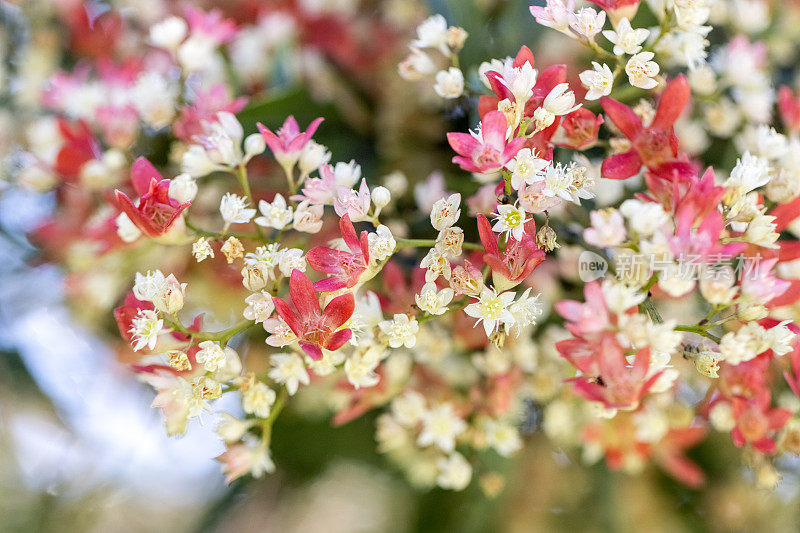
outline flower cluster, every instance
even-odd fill
[[[74,67],[49,71],[36,96],[36,112],[9,158],[16,186],[57,193],[53,216],[32,235],[44,254],[65,266],[69,299],[94,323],[113,314],[121,337],[119,358],[156,391],[155,401],[172,436],[190,430],[190,421],[211,412],[227,451],[218,457],[229,480],[272,472],[272,430],[284,409],[325,411],[336,426],[377,411],[376,446],[418,486],[462,490],[474,480],[496,480],[491,454],[511,457],[538,424],[556,445],[613,468],[637,473],[652,462],[690,487],[703,484],[704,472],[685,455],[714,431],[723,432],[758,465],[760,479],[776,480],[774,457],[800,451],[800,328],[796,325],[800,285],[800,98],[790,86],[775,90],[768,43],[756,40],[767,23],[711,1],[600,1],[576,10],[573,0],[550,0],[530,8],[529,24],[554,29],[581,49],[562,64],[538,64],[527,45],[511,56],[465,66],[468,32],[437,14],[420,21],[381,1],[381,17],[365,19],[350,3],[288,2],[262,6],[251,20],[233,7],[205,12],[189,4],[182,10],[111,9],[89,22],[87,5],[72,22]],[[276,116],[282,70],[310,89],[310,104]],[[425,156],[399,142],[423,137],[421,130],[440,132],[429,150],[447,150],[446,158]],[[372,128],[387,162],[363,161],[359,143]],[[376,118],[355,101],[363,91],[386,107],[391,85],[400,95]],[[357,72],[364,84],[355,91],[336,81],[336,72]],[[429,159],[448,165],[422,180],[417,168]],[[218,413],[214,401],[224,395],[236,397],[233,413]],[[379,168],[398,166],[395,151],[407,166],[384,176],[369,175]],[[771,124],[775,100],[780,123]]]

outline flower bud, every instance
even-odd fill
[[[316,170],[323,165],[328,163],[331,158],[331,153],[327,151],[326,147],[310,139],[301,152],[298,162],[298,166],[302,175],[307,175]]]
[[[174,275],[170,274],[160,286],[152,301],[157,310],[169,315],[173,314],[183,308],[186,284],[180,284]]]
[[[117,227],[117,234],[124,242],[129,243],[136,241],[142,235],[141,231],[137,228],[125,213],[121,213],[115,220]]]
[[[224,359],[222,363],[212,375],[215,380],[221,382],[226,382],[235,378],[241,374],[242,370],[242,364],[239,355],[233,348],[226,346],[224,349]]]
[[[244,160],[248,161],[253,157],[262,153],[266,150],[266,143],[263,137],[260,133],[253,133],[245,138],[244,143],[245,156]]]
[[[382,186],[378,186],[373,189],[371,193],[372,202],[377,209],[381,209],[387,205],[388,205],[391,200],[391,193],[387,188]]]
[[[254,424],[254,420],[242,420],[224,412],[220,412],[220,420],[216,429],[217,434],[228,444],[238,442]]]
[[[768,312],[765,306],[760,304],[756,304],[748,305],[743,303],[738,306],[737,313],[737,318],[744,322],[749,322],[759,320],[767,316]]]
[[[183,173],[170,180],[169,187],[169,196],[181,203],[191,202],[196,196],[198,191],[198,187],[194,178],[187,173]]]
[[[244,287],[253,292],[263,289],[267,285],[268,276],[261,264],[248,264],[242,269],[241,274],[243,278],[243,282]]]

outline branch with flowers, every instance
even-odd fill
[[[127,294],[105,288],[134,373],[154,388],[169,434],[182,434],[224,394],[237,397],[238,414],[217,414],[226,451],[218,458],[229,480],[272,472],[273,424],[304,393],[327,391],[332,422],[339,425],[376,410],[378,449],[420,485],[459,490],[491,474],[489,453],[509,457],[524,446],[524,426],[542,409],[544,431],[560,448],[633,474],[652,462],[691,488],[704,483],[704,472],[685,456],[713,430],[729,434],[731,443],[757,458],[760,479],[775,480],[775,457],[800,451],[800,403],[797,399],[800,362],[796,314],[800,290],[798,231],[800,215],[800,100],[788,86],[778,90],[779,124],[771,124],[773,82],[764,44],[734,34],[711,44],[711,3],[700,1],[651,2],[599,0],[577,10],[571,0],[549,0],[530,9],[531,21],[579,44],[569,64],[538,65],[528,45],[511,56],[468,65],[461,55],[471,44],[467,31],[436,14],[419,23],[399,48],[411,50],[390,74],[410,101],[450,130],[435,141],[447,148],[449,181],[436,173],[411,185],[403,174],[368,179],[355,159],[347,163],[318,139],[340,133],[321,117],[306,121],[284,116],[282,126],[258,116],[248,128],[244,95],[257,90],[258,69],[246,47],[258,41],[270,50],[273,25],[241,23],[191,7],[152,26],[139,51],[142,61],[111,63],[98,59],[53,75],[41,105],[54,118],[52,147],[28,143],[17,178],[21,185],[60,191],[55,217],[39,234],[42,248],[77,255],[90,244],[97,260],[72,281],[88,294],[100,275],[125,269]],[[76,88],[91,83],[118,96],[76,110]],[[456,128],[438,110],[464,109],[475,129]],[[356,44],[327,39],[329,56],[343,62]],[[724,158],[710,155],[712,141],[724,147]],[[160,139],[169,146],[166,157],[153,148]],[[741,22],[719,23],[726,36]],[[310,85],[331,73],[320,66]]]

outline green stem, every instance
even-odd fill
[[[698,334],[711,340],[716,343],[720,343],[720,338],[708,332],[703,326],[678,325],[673,329],[676,331],[689,332]]]
[[[466,297],[461,300],[455,304],[451,306],[443,313],[439,315],[435,315],[427,314],[423,316],[417,318],[418,323],[422,323],[430,320],[442,317],[446,315],[462,309],[468,305],[470,301],[470,298]]]
[[[195,340],[204,341],[208,340],[219,341],[224,347],[232,337],[254,325],[254,321],[244,321],[228,329],[217,332],[200,332],[192,331],[183,326],[175,315],[172,319],[163,317],[164,324],[171,329],[182,333]]]
[[[288,393],[285,387],[282,387],[277,398],[275,403],[272,408],[268,417],[262,422],[262,439],[267,446],[270,442],[272,427],[274,422],[284,407],[288,397]]]

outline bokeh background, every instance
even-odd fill
[[[66,272],[42,255],[27,236],[54,209],[54,196],[21,189],[0,181],[0,531],[229,532],[590,531],[800,531],[800,486],[794,465],[783,465],[785,474],[776,491],[760,490],[726,436],[711,439],[691,455],[707,471],[709,482],[702,490],[689,490],[652,468],[635,477],[607,471],[603,465],[588,466],[547,440],[535,415],[529,422],[525,449],[515,459],[492,465],[507,477],[485,477],[462,493],[416,489],[375,450],[374,417],[368,415],[336,429],[328,416],[288,411],[275,426],[272,449],[278,472],[261,480],[241,479],[227,487],[213,458],[223,450],[210,416],[193,423],[184,438],[167,438],[157,411],[149,408],[154,393],[117,361],[115,328],[109,312],[117,293],[105,305],[87,308],[66,297]],[[239,117],[249,132],[257,121],[275,125],[293,113],[302,125],[321,115],[327,121],[316,137],[343,162],[355,157],[369,177],[401,170],[413,183],[441,171],[449,184],[464,176],[451,166],[443,133],[467,128],[475,120],[459,105],[446,107],[399,78],[396,68],[417,23],[433,12],[443,13],[450,24],[463,26],[470,34],[461,62],[475,66],[485,59],[513,55],[522,43],[533,48],[538,66],[572,61],[581,53],[566,39],[535,25],[528,13],[529,2],[516,0],[336,0],[305,0],[305,7],[347,14],[347,35],[322,36],[302,29],[263,62],[262,82]],[[86,7],[80,1],[0,1],[0,55],[3,59],[0,107],[0,154],[10,154],[21,133],[18,123],[35,104],[47,76],[60,66],[69,66],[68,48],[76,29],[56,23],[70,10]],[[244,17],[265,5],[296,2],[221,1],[192,3],[225,9],[232,16]],[[161,7],[164,1],[87,2],[92,8],[142,12]],[[98,279],[97,292],[107,290]]]

